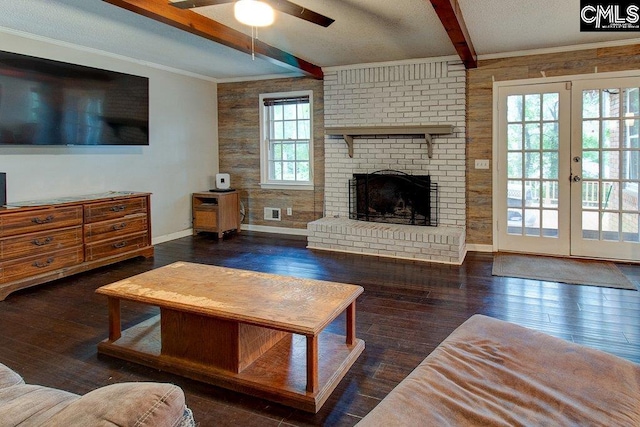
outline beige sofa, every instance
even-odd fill
[[[357,426],[561,426],[640,426],[640,365],[621,358],[486,316],[476,315],[469,319],[440,344],[429,356],[361,421]]]
[[[170,384],[145,382],[115,384],[103,387],[81,396],[64,391],[37,385],[26,384],[21,376],[4,365],[0,364],[0,425],[28,427],[36,426],[95,427],[135,426],[140,427],[182,427],[195,426],[191,411],[186,407],[183,391],[177,386]]]

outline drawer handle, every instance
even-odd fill
[[[54,258],[50,257],[52,258],[48,258],[45,262],[35,261],[33,264],[33,266],[38,268],[42,268],[46,267],[50,265],[54,262]]]
[[[117,249],[125,247],[127,244],[127,242],[125,241],[121,241],[123,242],[116,243],[112,245],[113,247]]]
[[[111,229],[115,231],[124,229],[124,228],[128,225],[124,222],[119,224],[114,224]]]
[[[32,242],[34,245],[39,246],[43,246],[49,244],[53,241],[53,237],[48,237],[42,240],[38,239],[34,239]]]
[[[126,205],[116,205],[112,207],[111,206],[111,211],[116,212],[120,212],[125,210],[126,209]]]
[[[36,217],[32,218],[32,222],[38,224],[44,224],[52,222],[54,220],[54,216],[52,215],[48,215],[47,217],[43,219]]]

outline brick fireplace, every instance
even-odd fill
[[[387,134],[355,136],[349,145],[342,136],[326,135],[325,140],[325,195],[324,218],[308,223],[308,244],[310,248],[460,264],[466,254],[465,235],[466,208],[465,197],[465,68],[459,60],[451,61],[430,61],[389,65],[382,64],[359,68],[329,68],[324,70],[325,124],[327,130],[338,128],[381,127],[386,126],[394,129],[393,135]],[[365,174],[384,169],[397,170],[410,175],[429,175],[439,188],[438,227],[370,223],[349,219],[349,182],[355,174]],[[429,136],[415,134],[415,126],[430,126],[451,125],[452,133]],[[407,128],[407,135],[396,129]]]

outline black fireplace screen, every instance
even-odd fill
[[[437,183],[432,183],[429,175],[409,175],[400,171],[382,170],[369,174],[354,174],[349,184],[349,210],[351,219],[387,223],[428,226],[437,226],[438,198]]]

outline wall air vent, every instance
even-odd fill
[[[264,210],[264,219],[266,220],[277,221],[281,221],[281,209],[279,208],[265,207]]]

